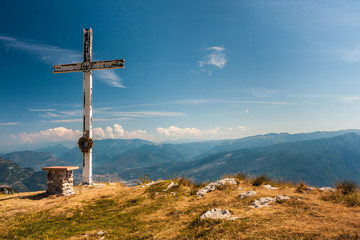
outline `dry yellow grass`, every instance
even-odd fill
[[[360,207],[348,207],[343,205],[322,200],[322,197],[330,193],[322,192],[315,190],[304,194],[296,192],[296,187],[289,185],[283,184],[276,190],[270,190],[261,186],[255,187],[245,182],[238,185],[229,185],[220,190],[216,190],[199,199],[194,193],[194,187],[182,185],[172,190],[162,191],[170,181],[161,184],[146,188],[134,187],[125,187],[119,184],[105,184],[100,187],[76,187],[77,195],[68,197],[52,197],[44,198],[38,195],[42,192],[30,193],[22,193],[11,195],[0,195],[0,237],[6,237],[11,232],[28,226],[19,222],[18,217],[34,216],[38,213],[42,213],[41,217],[51,221],[51,216],[66,216],[71,224],[72,216],[78,214],[76,211],[83,211],[86,215],[88,207],[104,200],[113,202],[110,207],[104,206],[104,212],[110,212],[106,219],[106,224],[98,223],[99,219],[88,220],[84,226],[84,230],[70,231],[63,235],[55,235],[46,229],[40,238],[69,239],[99,239],[98,231],[106,231],[105,238],[110,239],[359,239],[360,233]],[[240,218],[232,221],[224,220],[206,221],[200,222],[198,219],[201,213],[212,208],[229,209],[235,217]],[[285,195],[291,198],[281,203],[275,203],[270,206],[257,209],[248,207],[252,201],[261,197],[274,197],[280,195]],[[24,230],[17,235],[10,235],[9,239],[15,238],[24,239],[35,239],[32,234]],[[242,200],[238,197],[241,192],[255,190],[258,195]],[[111,218],[112,213],[117,214],[115,218]],[[26,236],[18,235],[21,233],[30,234]],[[47,222],[50,230],[53,225]]]

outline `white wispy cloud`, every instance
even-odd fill
[[[59,64],[64,64],[82,62],[82,52],[77,50],[72,50],[46,44],[38,41],[32,40],[20,40],[16,38],[0,35],[0,42],[3,42],[8,49],[23,51],[36,56],[43,62],[50,65]],[[103,83],[113,87],[126,88],[122,83],[122,79],[112,70],[94,71],[96,78],[93,79],[99,78]]]
[[[289,105],[294,104],[294,103],[282,101],[263,101],[243,100],[225,99],[184,99],[186,100],[181,100],[177,101],[177,103],[184,104],[198,104],[217,103],[241,103],[256,104],[260,104],[279,105]]]
[[[211,51],[212,52],[205,56],[204,55],[204,60],[199,61],[199,65],[201,68],[205,66],[206,65],[210,65],[215,66],[219,69],[220,69],[224,68],[228,60],[226,55],[224,52],[225,49],[224,46],[214,46],[206,49],[207,51]]]
[[[100,112],[100,110],[97,114],[99,115],[104,114],[108,116],[127,117],[143,118],[144,117],[171,117],[188,116],[184,113],[180,112],[170,112],[150,111],[144,111],[124,112],[112,111],[104,112]]]
[[[356,102],[360,100],[360,96],[339,96],[335,99],[339,102],[346,103],[352,103]]]
[[[41,131],[33,133],[28,133],[24,132],[19,134],[10,135],[11,138],[18,141],[20,143],[27,143],[48,142],[69,141],[74,141],[79,138],[80,138],[82,134],[80,130],[77,130],[67,129],[63,127],[57,127],[59,128],[54,128]]]
[[[100,79],[101,81],[110,86],[114,87],[123,88],[127,88],[123,85],[122,80],[113,70],[100,70],[98,71],[94,71],[94,73],[95,77]]]
[[[32,108],[28,109],[28,111],[35,112],[52,112],[57,110],[55,109],[35,109]]]
[[[220,127],[215,127],[217,128],[209,129],[204,131],[205,134],[218,134],[220,130]]]
[[[31,143],[48,142],[71,141],[76,141],[82,136],[82,132],[79,130],[68,129],[64,127],[59,127],[55,128],[47,129],[46,130],[30,133],[22,132],[24,133],[10,135],[10,137],[19,143]],[[149,139],[149,140],[154,138],[144,130],[139,130],[139,129],[132,131],[125,130],[120,124],[115,124],[111,127],[109,126],[104,129],[99,127],[93,129],[93,139],[97,140],[106,139],[129,139],[136,138]]]
[[[7,122],[5,123],[0,123],[0,126],[11,126],[18,125],[21,123],[19,122]]]
[[[4,36],[0,36],[0,41],[4,43],[7,48],[17,50],[24,51],[30,54],[33,54],[40,58],[40,60],[47,64],[53,64],[70,63],[81,62],[82,56],[80,51],[71,50],[62,48],[55,46],[49,45],[38,41],[32,40],[21,40],[11,37]]]
[[[171,126],[167,128],[158,127],[156,130],[157,133],[162,135],[169,136],[181,137],[192,136],[198,136],[202,135],[202,131],[196,128],[180,128],[176,126]]]
[[[341,51],[341,55],[340,56],[341,60],[342,60],[348,63],[355,63],[360,62],[360,47],[356,47],[356,48],[344,50]]]
[[[239,126],[236,128],[242,131],[245,131],[249,129],[245,126]]]
[[[70,123],[77,122],[81,122],[84,120],[80,118],[78,119],[59,119],[55,120],[43,121],[41,122],[54,123]]]

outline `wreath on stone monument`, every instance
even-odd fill
[[[93,146],[94,143],[93,142],[92,138],[86,137],[81,137],[78,142],[78,145],[80,149],[83,153],[88,153]]]

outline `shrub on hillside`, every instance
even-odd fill
[[[330,201],[336,203],[341,203],[350,207],[360,206],[360,194],[358,190],[357,189],[357,183],[347,180],[345,180],[340,182],[336,183],[336,187],[337,191],[330,194],[322,197],[323,200]]]
[[[255,186],[260,186],[264,184],[270,183],[271,182],[271,178],[267,176],[264,174],[263,174],[259,176],[254,179],[252,185]]]
[[[353,193],[357,191],[357,183],[349,180],[346,180],[336,183],[336,187],[337,191],[338,191],[343,194],[346,195]]]
[[[296,192],[303,193],[305,193],[308,186],[303,182],[301,181],[297,187]]]

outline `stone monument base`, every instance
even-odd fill
[[[75,194],[75,190],[73,188],[73,170],[79,169],[79,167],[77,166],[54,166],[50,167],[45,167],[41,169],[46,171],[48,171],[47,178],[47,185],[48,189],[47,189],[46,193],[50,195],[62,195],[66,196]]]

